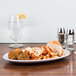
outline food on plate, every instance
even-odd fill
[[[45,46],[41,46],[43,47],[34,47],[32,48],[28,47],[24,49],[24,52],[27,52],[29,54],[30,58],[30,60],[39,60],[43,59],[46,54],[47,54],[47,49],[46,51]]]
[[[9,52],[8,57],[9,59],[20,60],[37,60],[48,59],[60,57],[65,55],[63,49],[61,45],[58,41],[50,41],[45,45],[47,46],[38,47],[34,47],[30,48],[32,47],[27,47],[23,50],[18,48],[13,51]]]
[[[29,54],[28,56],[27,52],[24,52],[18,55],[18,60],[29,60]]]
[[[61,45],[58,41],[49,41],[46,46],[47,47],[49,48],[47,50],[53,53],[55,55],[61,56],[65,54],[64,53],[63,49]],[[51,50],[52,51],[50,51],[50,50]]]
[[[9,51],[8,57],[9,59],[13,59],[18,60],[18,55],[24,52],[19,48],[18,48],[14,50],[10,52]]]

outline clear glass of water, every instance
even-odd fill
[[[11,39],[15,41],[15,44],[8,45],[10,46],[8,47],[15,48],[19,48],[25,46],[22,44],[18,44],[18,39],[20,39],[23,35],[24,28],[18,17],[12,16],[9,18],[8,25],[8,33]]]

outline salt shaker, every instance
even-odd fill
[[[73,50],[74,48],[73,49],[73,44],[75,39],[74,38],[75,32],[74,34],[74,29],[69,29],[67,30],[66,39],[67,47],[68,49]]]

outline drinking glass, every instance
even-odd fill
[[[11,39],[15,41],[15,44],[12,44],[8,46],[12,48],[17,48],[25,46],[22,44],[18,44],[18,39],[19,39],[23,36],[23,32],[24,28],[21,21],[20,22],[18,15],[17,17],[13,16],[12,15],[9,19],[8,24],[8,32]]]

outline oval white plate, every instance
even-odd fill
[[[13,60],[8,58],[8,54],[7,52],[4,56],[3,54],[3,59],[4,59],[11,62],[22,63],[32,63],[43,62],[52,61],[61,59],[66,57],[70,55],[70,52],[68,50],[64,50],[65,56],[54,58],[50,59],[38,60]]]

